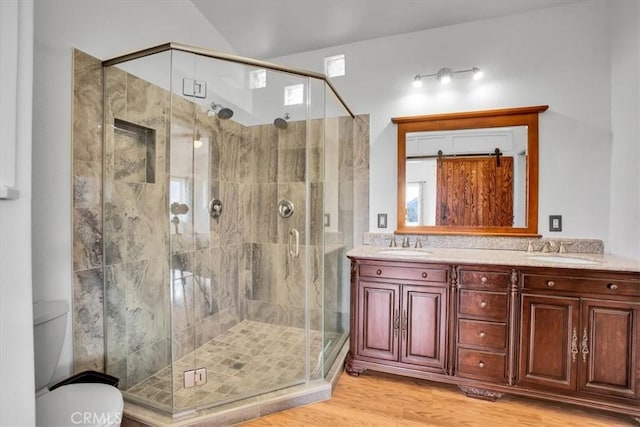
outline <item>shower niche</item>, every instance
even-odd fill
[[[339,356],[349,332],[349,266],[344,255],[354,244],[354,162],[357,121],[323,75],[174,44],[169,44],[103,62],[104,118],[104,172],[103,176],[105,371],[117,377],[126,400],[176,417],[289,389],[296,392],[328,381],[330,369],[341,364]],[[184,372],[206,369],[207,383],[184,388]],[[183,94],[184,79],[207,83],[204,97]],[[266,72],[266,87],[252,87],[250,74],[258,70]],[[293,103],[284,94],[292,85],[302,92],[302,99]],[[295,208],[290,215],[280,216],[278,203],[287,199]],[[210,216],[212,199],[225,208]]]
[[[114,179],[134,182],[155,183],[156,152],[155,130],[119,119],[115,117],[113,126],[114,130],[113,163],[114,165]]]

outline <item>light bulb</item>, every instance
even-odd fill
[[[413,84],[412,82],[413,87],[417,88],[422,87],[423,84],[422,79],[419,74],[414,77]]]
[[[451,82],[452,77],[452,73],[450,69],[448,68],[443,68],[438,71],[437,76],[437,77],[441,84],[447,84]]]
[[[483,72],[483,71],[476,67],[474,67],[472,68],[473,78],[474,80],[478,80],[482,78],[484,73]]]

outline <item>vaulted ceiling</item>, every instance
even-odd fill
[[[584,0],[214,0],[191,0],[207,19],[227,40],[239,55],[260,59],[267,59],[322,48],[381,37],[514,14],[540,9],[565,5]]]

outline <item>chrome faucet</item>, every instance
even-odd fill
[[[397,247],[396,240],[395,241],[395,236],[392,236],[391,239],[389,246],[390,247]]]
[[[418,238],[416,238],[416,241],[414,247],[417,248],[422,248],[422,244],[420,239]]]
[[[409,237],[404,237],[402,243],[402,247],[405,248],[410,247]]]

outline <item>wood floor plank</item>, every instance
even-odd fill
[[[446,427],[458,426],[481,427],[626,427],[636,425],[629,416],[581,408],[576,406],[507,395],[493,403],[467,397],[455,386],[373,372],[368,372],[356,378],[343,373],[331,399],[269,415],[240,425],[244,427],[280,427],[309,426],[328,427],[352,426],[385,427],[412,427],[423,426]]]

